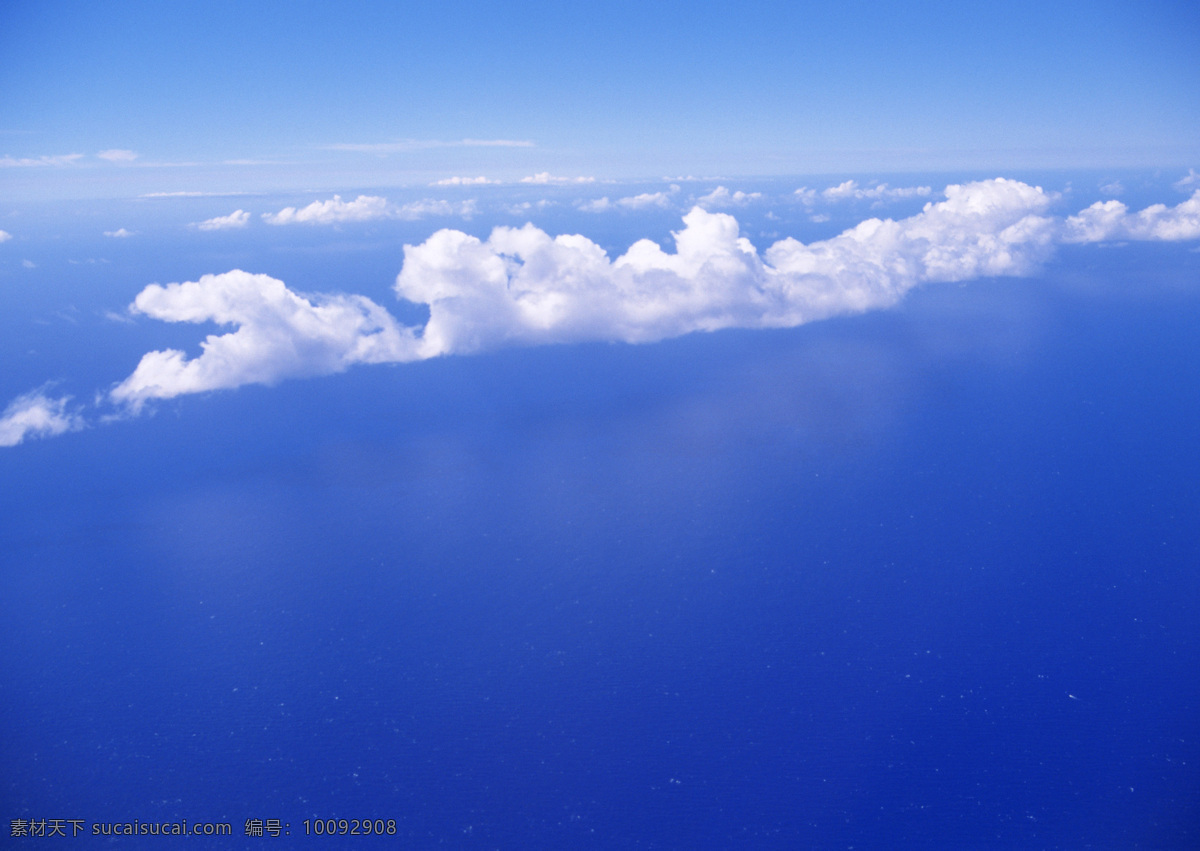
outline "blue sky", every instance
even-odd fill
[[[148,168],[190,186],[208,181],[223,187],[318,188],[427,182],[464,171],[511,179],[547,169],[624,179],[682,174],[759,175],[891,169],[1135,166],[1190,166],[1200,158],[1199,8],[1187,2],[958,4],[954,3],[577,3],[307,4],[46,2],[5,5],[0,13],[0,156],[5,160],[0,186],[8,195],[123,194],[123,186],[146,191]]]

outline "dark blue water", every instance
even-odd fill
[[[335,846],[340,840],[303,838],[304,818],[393,818],[404,847],[531,848],[1191,848],[1200,844],[1200,255],[1171,245],[1067,253],[1041,279],[926,288],[894,310],[778,332],[723,332],[640,347],[597,345],[506,351],[182,399],[147,417],[0,452],[1,801],[6,818],[231,822],[234,840],[146,840],[165,847]],[[282,820],[292,838],[245,839],[249,818]],[[114,843],[80,836],[71,848]]]

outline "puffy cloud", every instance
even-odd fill
[[[486,185],[500,182],[491,180],[483,176],[473,178],[454,176],[437,181],[431,185],[440,186]]]
[[[11,239],[12,239],[12,235],[6,231],[0,230],[0,243],[3,243]]]
[[[106,237],[119,238],[127,238],[135,234],[134,233],[122,227],[114,231],[105,231],[104,234]]]
[[[596,182],[594,177],[578,177],[572,178],[553,176],[547,172],[544,172],[522,178],[519,182],[533,184],[567,184],[590,183]]]
[[[277,213],[263,214],[263,219],[272,225],[281,225],[298,223],[307,224],[328,224],[352,221],[365,221],[388,217],[389,210],[386,198],[361,195],[352,202],[344,202],[339,195],[335,195],[330,201],[315,201],[303,208],[287,207]]]
[[[37,390],[19,397],[7,406],[0,418],[0,447],[10,447],[18,445],[28,437],[47,437],[82,428],[84,423],[79,416],[65,410],[70,397],[54,399],[45,395],[43,391]]]
[[[751,193],[745,193],[739,190],[732,193],[724,186],[719,186],[708,194],[697,199],[697,203],[706,207],[717,207],[742,206],[754,201],[761,200],[762,194],[757,192]]]
[[[1160,240],[1173,241],[1200,238],[1200,189],[1188,199],[1172,208],[1162,204],[1156,204],[1131,215],[1124,203],[1114,200],[1096,203],[1065,221],[1063,241],[1076,243],[1097,242],[1111,240]]]
[[[901,221],[870,219],[835,238],[806,246],[792,238],[779,241],[761,258],[730,216],[695,208],[684,217],[684,229],[674,234],[677,252],[670,255],[650,240],[641,240],[613,262],[597,244],[580,235],[552,237],[534,226],[495,229],[485,242],[455,230],[441,230],[419,246],[405,246],[405,263],[395,285],[398,296],[430,306],[430,318],[419,340],[420,357],[469,352],[511,343],[529,344],[599,339],[645,342],[696,331],[732,327],[790,326],[840,313],[861,311],[894,303],[904,292],[923,281],[952,281],[981,276],[1028,273],[1051,251],[1055,222],[1041,215],[1054,199],[1039,188],[999,179],[947,188],[947,199]]]
[[[886,183],[866,188],[860,187],[855,180],[848,180],[836,186],[828,188],[820,194],[828,201],[853,200],[868,199],[881,202],[916,197],[928,197],[932,192],[931,187],[927,186],[889,188]]]
[[[248,223],[250,216],[249,212],[239,209],[228,215],[216,217],[192,225],[202,231],[242,228]]]
[[[396,207],[389,204],[386,199],[378,196],[360,196],[352,202],[344,201],[336,194],[331,200],[313,202],[304,208],[287,207],[277,213],[263,214],[263,219],[273,225],[300,224],[327,224],[395,218],[415,220],[430,216],[445,216],[456,215],[470,219],[477,211],[476,201],[469,200],[454,204],[446,200],[424,199]]]
[[[665,208],[670,205],[670,195],[666,192],[657,192],[653,193],[644,193],[619,199],[613,203],[607,196],[587,202],[578,203],[578,209],[587,212],[606,212],[619,207],[632,210],[652,208],[652,207]]]
[[[114,163],[123,162],[134,162],[139,156],[135,151],[120,149],[111,149],[97,153],[97,157]]]
[[[108,398],[137,412],[148,400],[256,383],[271,384],[286,378],[337,373],[356,363],[394,362],[415,359],[415,344],[411,330],[400,326],[387,311],[362,295],[303,295],[289,290],[281,280],[236,270],[224,274],[202,276],[200,281],[148,286],[135,298],[131,311],[169,322],[209,322],[237,327],[230,334],[211,334],[201,343],[202,354],[189,360],[182,350],[152,351],[143,356],[135,371],[111,391]]]
[[[1065,221],[1046,215],[1056,196],[1022,182],[999,179],[947,186],[944,201],[926,203],[921,212],[901,220],[871,218],[830,239],[805,244],[787,237],[760,253],[740,232],[734,216],[693,207],[674,236],[673,253],[643,238],[614,260],[596,243],[581,235],[551,236],[533,225],[495,228],[485,241],[454,229],[441,229],[419,245],[407,245],[395,288],[397,296],[429,307],[429,319],[423,328],[403,327],[382,307],[362,295],[306,295],[289,290],[282,281],[237,270],[187,283],[145,287],[130,312],[172,322],[215,322],[235,330],[207,336],[194,359],[175,349],[147,353],[132,374],[108,393],[109,400],[135,413],[150,400],[288,378],[336,373],[358,363],[402,362],[500,347],[596,340],[647,342],[689,333],[732,327],[789,327],[831,316],[887,307],[923,283],[1033,273],[1061,240],[1089,241],[1117,231],[1148,239],[1200,238],[1200,192],[1173,209],[1157,206],[1132,215],[1116,201],[1096,205]],[[62,401],[22,397],[5,415],[15,442],[28,433],[55,433],[73,426]]]

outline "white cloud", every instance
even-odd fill
[[[1154,205],[1131,215],[1124,203],[1114,200],[1096,203],[1066,220],[1064,227],[1064,242],[1081,243],[1128,239],[1135,240],[1159,240],[1174,241],[1200,238],[1200,189],[1189,199],[1171,208],[1161,204]]]
[[[916,197],[928,197],[932,192],[931,187],[927,186],[889,188],[886,183],[866,188],[860,187],[855,180],[848,180],[836,186],[828,188],[820,194],[828,201],[853,200],[868,199],[881,202]]]
[[[0,447],[11,447],[19,444],[28,437],[47,437],[82,428],[84,423],[78,415],[67,412],[66,407],[70,397],[52,399],[39,390],[20,396],[8,406],[0,417]]]
[[[697,199],[697,203],[706,207],[718,207],[743,206],[751,202],[761,200],[763,195],[757,192],[751,193],[746,193],[739,190],[732,193],[724,186],[719,186],[708,194]]]
[[[1174,183],[1173,188],[1182,191],[1188,191],[1191,187],[1200,186],[1200,173],[1197,173],[1193,168],[1189,168],[1189,174]]]
[[[437,181],[431,185],[438,186],[454,186],[483,185],[499,183],[499,181],[494,181],[482,176],[472,178],[466,177],[454,176]]]
[[[596,178],[583,176],[572,178],[554,176],[547,172],[542,172],[534,175],[521,178],[520,183],[539,184],[579,184],[594,183]]]
[[[1200,191],[1173,209],[1159,205],[1132,215],[1116,201],[1096,205],[1065,221],[1046,215],[1057,196],[1019,181],[998,179],[946,187],[944,201],[926,203],[921,213],[900,220],[871,218],[832,238],[805,244],[787,237],[760,253],[740,232],[735,217],[694,207],[685,217],[672,254],[643,238],[614,260],[596,243],[581,235],[551,236],[533,225],[495,228],[485,241],[454,229],[440,229],[419,245],[406,245],[394,292],[400,297],[429,307],[429,319],[423,328],[403,327],[388,311],[364,296],[295,293],[280,280],[237,270],[187,283],[147,286],[136,298],[130,312],[169,322],[216,322],[233,330],[207,336],[193,359],[177,349],[145,354],[132,374],[107,393],[107,400],[134,414],[151,400],[295,377],[333,374],[359,363],[403,362],[500,347],[596,340],[647,342],[694,332],[729,328],[789,327],[832,316],[888,307],[920,284],[1033,273],[1061,241],[1094,241],[1116,231],[1144,239],[1200,238]],[[33,393],[10,406],[3,421],[10,446],[28,434],[53,434],[77,426],[61,401]]]
[[[139,155],[135,151],[120,149],[111,149],[97,153],[97,157],[114,163],[123,162],[131,162],[138,159]]]
[[[12,239],[12,235],[6,231],[0,230],[0,243],[3,243],[11,239]]]
[[[23,259],[22,262],[23,267],[27,269],[32,269],[37,267],[37,264],[32,261],[27,259]]]
[[[194,224],[197,229],[204,231],[241,228],[246,226],[250,217],[250,212],[239,209],[228,215],[216,217]]]
[[[407,220],[416,220],[431,216],[448,216],[457,215],[464,218],[470,218],[477,213],[477,202],[471,199],[455,204],[445,200],[424,199],[406,204],[396,209],[393,213],[395,217]]]
[[[405,246],[405,263],[395,285],[398,296],[430,306],[430,319],[419,340],[421,357],[475,351],[509,343],[544,343],[599,339],[639,342],[725,327],[790,326],[836,314],[887,306],[921,282],[962,280],[981,276],[1029,273],[1051,251],[1055,222],[1041,215],[1054,199],[1039,188],[1000,179],[947,188],[947,199],[901,221],[871,219],[833,239],[806,246],[791,238],[776,243],[762,257],[740,233],[734,217],[694,208],[684,219],[685,228],[674,235],[678,253],[668,255],[655,243],[642,239],[613,262],[599,246],[583,236],[551,237],[535,227],[496,228],[486,242],[452,229],[439,231],[420,246]]]
[[[230,334],[211,334],[201,343],[202,354],[189,360],[182,350],[152,351],[143,356],[135,371],[109,393],[109,399],[136,412],[149,400],[257,383],[270,384],[286,378],[337,373],[356,363],[394,362],[415,359],[415,345],[411,329],[404,328],[383,308],[361,295],[304,295],[291,291],[278,279],[236,270],[219,275],[204,275],[199,281],[146,287],[135,299],[130,311],[169,322],[209,322],[237,326]]]
[[[806,187],[800,187],[794,191],[794,194],[800,202],[807,206],[812,206],[818,200],[819,194],[817,190]]]
[[[310,224],[328,224],[352,221],[365,221],[387,217],[389,213],[387,201],[382,197],[361,195],[352,202],[344,202],[339,195],[335,195],[330,201],[315,201],[299,210],[295,207],[287,207],[277,213],[263,214],[263,219],[272,225],[281,225],[297,223]]]
[[[0,167],[30,167],[70,165],[83,158],[83,154],[69,154],[56,156],[43,156],[35,158],[15,158],[7,155],[0,158]]]
[[[122,227],[114,231],[105,231],[104,234],[106,237],[119,238],[127,238],[134,235],[134,232],[128,230]]]
[[[604,212],[612,210],[618,207],[632,210],[645,209],[654,207],[665,208],[670,206],[670,194],[666,192],[657,192],[653,193],[644,193],[634,196],[621,198],[613,202],[606,196],[591,201],[578,203],[576,208],[586,212]]]
[[[1099,187],[1100,192],[1107,195],[1116,196],[1123,194],[1124,190],[1124,186],[1120,180],[1115,180]]]

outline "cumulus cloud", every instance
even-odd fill
[[[42,389],[19,397],[7,406],[0,418],[0,447],[13,447],[31,437],[47,437],[82,428],[83,422],[79,415],[66,411],[70,397],[53,398],[47,397]]]
[[[365,221],[387,217],[389,213],[387,201],[382,197],[361,195],[352,202],[344,202],[339,195],[335,195],[330,201],[315,201],[303,208],[287,207],[277,213],[263,214],[263,219],[271,225],[300,224],[328,224],[352,221]]]
[[[135,313],[170,322],[211,322],[236,328],[227,334],[209,334],[201,345],[201,355],[191,359],[181,350],[152,351],[144,355],[133,373],[109,392],[109,399],[136,412],[149,400],[252,384],[272,384],[285,378],[339,373],[355,363],[395,362],[415,359],[415,344],[411,329],[402,328],[384,308],[359,295],[305,295],[289,290],[281,280],[236,270],[222,274],[202,276],[199,281],[148,286],[137,296],[130,310]]]
[[[596,178],[582,176],[573,178],[554,176],[547,172],[543,172],[534,175],[521,178],[520,183],[537,184],[579,184],[594,183]]]
[[[836,186],[828,188],[820,194],[828,201],[855,200],[868,199],[878,201],[887,201],[918,197],[928,197],[932,192],[931,187],[927,186],[889,188],[886,183],[870,187],[860,187],[855,180],[848,180]]]
[[[711,192],[697,199],[697,203],[705,207],[718,207],[741,206],[762,199],[762,194],[757,192],[747,193],[740,191],[730,192],[725,186],[719,186]]]
[[[947,188],[947,199],[901,221],[870,219],[832,239],[805,245],[791,238],[775,243],[761,257],[731,216],[695,208],[684,217],[684,229],[674,234],[677,253],[669,254],[650,240],[641,240],[614,261],[593,241],[579,235],[552,237],[534,226],[495,229],[485,242],[455,230],[441,230],[419,246],[405,246],[405,262],[395,285],[398,296],[430,306],[430,318],[418,340],[420,357],[476,351],[497,346],[602,339],[645,342],[697,331],[733,327],[779,327],[890,305],[918,283],[1029,273],[1051,251],[1057,223],[1043,214],[1054,199],[1039,188],[1001,179]]]
[[[6,231],[0,230],[0,243],[3,243],[11,239],[12,239],[12,235]]]
[[[215,217],[192,225],[200,230],[207,231],[242,228],[246,226],[250,217],[250,212],[239,209],[228,215]]]
[[[97,157],[114,163],[125,162],[134,162],[139,156],[135,151],[120,149],[111,149],[97,153]]]
[[[1200,189],[1188,199],[1172,208],[1159,203],[1136,213],[1129,213],[1127,206],[1118,200],[1098,202],[1066,220],[1064,227],[1064,241],[1074,243],[1098,242],[1113,240],[1155,240],[1174,241],[1200,238]]]
[[[114,231],[105,231],[104,234],[106,237],[119,238],[127,238],[134,235],[134,232],[128,230],[122,227]]]
[[[429,318],[423,327],[404,327],[382,306],[361,295],[295,293],[277,279],[236,270],[191,282],[148,286],[136,297],[130,313],[170,322],[214,322],[229,329],[205,337],[195,358],[175,349],[147,352],[130,375],[106,394],[108,401],[133,414],[152,401],[186,394],[340,372],[355,364],[401,362],[507,346],[606,340],[638,343],[720,328],[790,327],[832,316],[888,307],[920,284],[1034,273],[1060,242],[1088,242],[1118,237],[1165,240],[1200,238],[1200,191],[1173,209],[1158,205],[1133,214],[1116,200],[1097,204],[1065,220],[1048,215],[1058,196],[1021,182],[1001,178],[946,187],[944,201],[926,203],[919,213],[901,220],[870,218],[832,238],[805,244],[791,237],[778,241],[761,252],[743,236],[735,217],[696,206],[684,216],[671,252],[645,238],[614,259],[583,235],[552,236],[532,225],[495,228],[486,241],[454,229],[440,229],[419,245],[407,245],[394,288],[399,298],[428,306]],[[0,421],[0,441],[13,446],[29,435],[55,434],[82,425],[65,403],[38,392],[14,401]]]
[[[577,204],[578,209],[587,212],[604,212],[619,208],[633,210],[652,208],[663,208],[670,207],[670,193],[660,191],[653,193],[643,193],[638,195],[621,198],[614,202],[606,196],[590,201]],[[671,191],[677,191],[679,187],[673,186]]]
[[[498,183],[483,176],[473,178],[457,176],[454,176],[437,181],[431,185],[440,186],[454,186],[477,185],[484,185]]]

